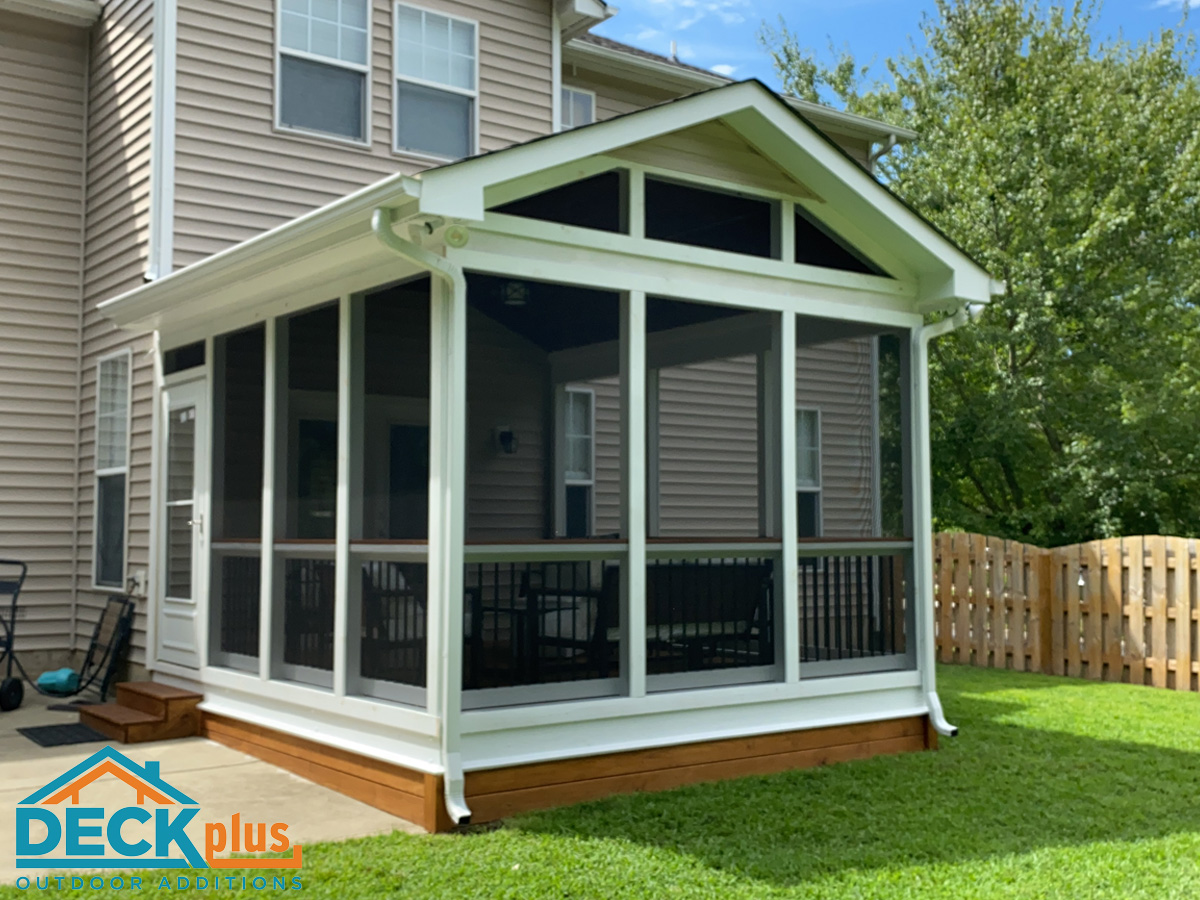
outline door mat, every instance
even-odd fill
[[[83,743],[100,742],[105,742],[110,740],[107,736],[81,723],[42,726],[18,728],[18,732],[40,746],[45,747],[52,747]]]

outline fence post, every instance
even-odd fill
[[[1059,607],[1057,600],[1058,588],[1055,568],[1056,556],[1053,550],[1040,550],[1039,555],[1039,588],[1038,605],[1040,624],[1039,631],[1040,653],[1042,662],[1041,671],[1047,674],[1063,674],[1059,656],[1061,647],[1055,639],[1057,631],[1061,631],[1061,617],[1058,613]]]

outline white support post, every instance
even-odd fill
[[[624,605],[621,617],[621,677],[628,697],[643,697],[646,693],[646,645],[644,636],[646,568],[646,297],[642,291],[632,291],[622,296],[620,317],[621,359],[621,406],[622,430],[625,436],[621,449],[622,495],[622,532],[629,546],[622,580]]]
[[[777,314],[772,330],[771,347],[756,354],[758,448],[758,493],[759,535],[763,537],[777,537],[780,533],[780,483],[779,479],[780,437],[781,416],[780,399],[782,358],[780,349],[779,318]]]
[[[783,200],[780,204],[780,211],[781,215],[778,233],[779,237],[779,258],[786,263],[795,263],[795,203],[791,200]]]
[[[645,176],[644,171],[637,167],[630,167],[628,171],[628,222],[629,236],[636,239],[643,239],[645,235]]]
[[[351,638],[358,634],[361,609],[355,602],[361,603],[361,578],[353,577],[350,554],[350,540],[361,535],[361,487],[363,380],[362,300],[344,294],[339,301],[337,423],[337,488],[335,510],[335,583],[333,641],[333,691],[335,696],[345,696],[350,679],[357,680],[359,669],[359,642]]]
[[[279,384],[280,363],[279,330],[286,327],[273,318],[265,322],[264,345],[263,468],[261,492],[262,499],[260,537],[260,617],[259,640],[259,676],[262,681],[271,679],[273,655],[276,651],[274,640],[276,624],[275,585],[276,564],[274,551],[275,529],[279,516],[276,509],[276,465],[278,457],[276,435],[280,421]],[[286,434],[286,404],[282,414]],[[286,358],[286,341],[282,352]]]
[[[459,303],[450,286],[436,277],[431,281],[431,437],[429,527],[429,570],[427,704],[429,711],[442,719],[443,745],[457,749],[461,730],[463,649],[464,645],[464,542],[465,538],[467,319],[465,296]]]
[[[929,400],[927,358],[928,343],[920,328],[911,330],[908,357],[908,379],[909,407],[907,435],[910,445],[911,466],[907,493],[911,496],[912,552],[911,567],[912,593],[908,600],[912,603],[913,613],[908,620],[914,629],[915,645],[916,662],[921,674],[923,688],[927,696],[936,696],[933,600],[931,484],[929,429]]]
[[[565,537],[567,531],[565,470],[567,457],[564,414],[566,407],[567,392],[565,383],[555,383],[552,378],[550,387],[552,399],[553,446],[552,465],[554,499],[553,516],[553,534],[559,538]]]
[[[646,480],[647,536],[652,537],[659,537],[661,527],[661,501],[660,482],[661,460],[660,431],[660,369],[655,368],[647,370],[646,379],[646,415],[647,467]]]
[[[799,567],[797,554],[796,459],[796,316],[794,312],[783,312],[780,319],[777,344],[779,348],[779,441],[780,535],[782,547],[782,563],[779,569],[782,584],[777,586],[779,631],[782,635],[783,670],[785,682],[794,683],[800,679]]]

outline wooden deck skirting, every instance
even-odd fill
[[[779,772],[880,755],[936,749],[937,737],[925,715],[897,719],[687,744],[468,772],[464,781],[473,824],[489,822],[521,812],[567,805],[618,794],[664,790],[690,784]],[[426,774],[223,716],[204,714],[204,734],[212,740],[268,762],[434,832],[452,828],[444,807],[441,776]]]

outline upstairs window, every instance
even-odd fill
[[[341,137],[358,142],[366,142],[369,59],[369,0],[280,0],[279,49],[277,72],[277,116],[279,126]]]
[[[94,524],[94,583],[97,587],[121,589],[125,584],[125,564],[130,418],[130,374],[131,354],[126,350],[99,361],[97,371],[97,393],[95,443]]]
[[[478,25],[472,21],[434,13],[404,4],[396,4],[394,61],[395,69],[395,147],[397,151],[448,159],[458,159],[474,154],[477,143],[476,124],[478,93]]]
[[[566,130],[590,124],[595,121],[595,93],[588,91],[564,86],[561,93],[560,130]]]
[[[822,489],[821,466],[821,438],[820,415],[818,409],[798,409],[796,413],[796,471],[798,536],[803,539],[821,536],[821,495]]]

